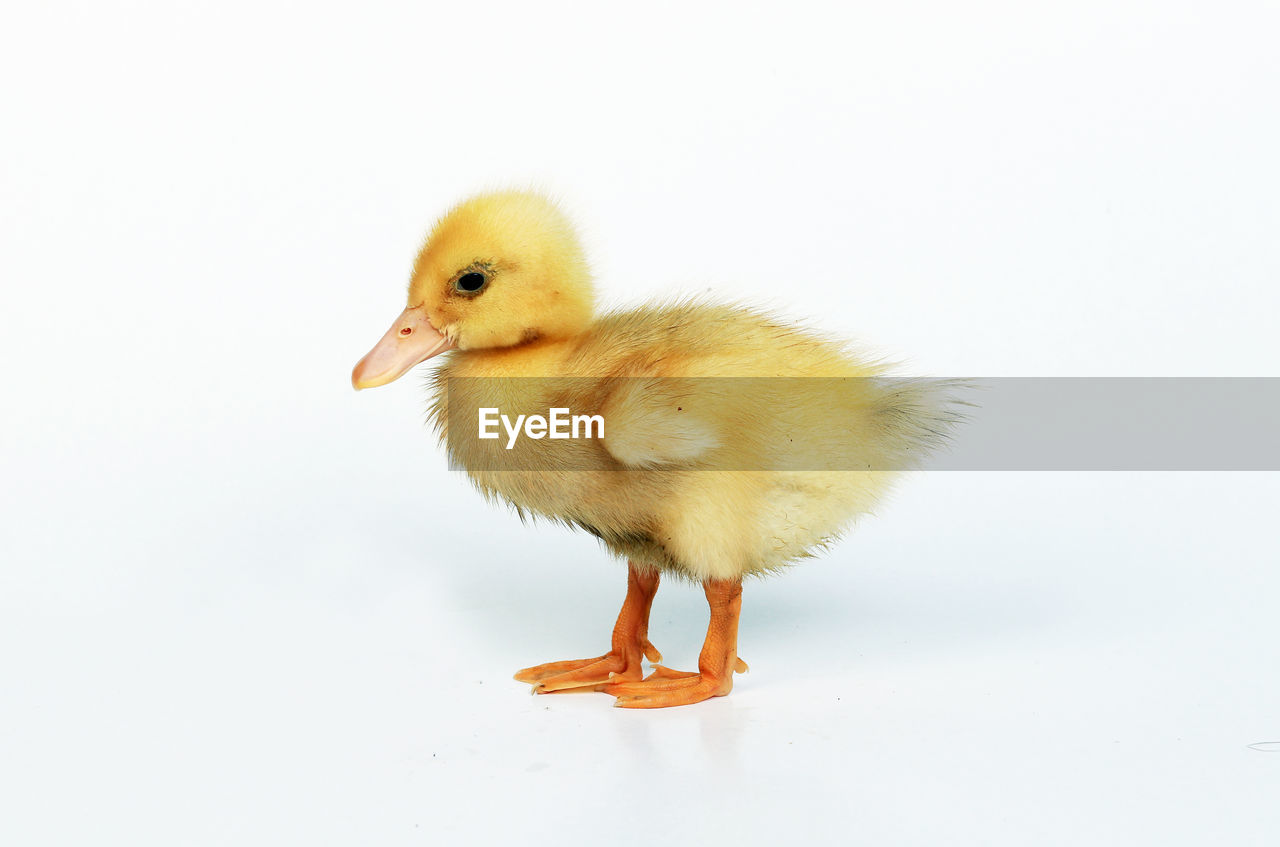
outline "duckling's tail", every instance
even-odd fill
[[[876,377],[873,393],[872,422],[878,437],[878,463],[886,469],[899,470],[919,469],[928,457],[946,446],[955,430],[967,417],[965,409],[976,404],[969,398],[976,386],[970,380],[958,379]]]

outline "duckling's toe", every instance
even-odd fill
[[[531,684],[535,694],[569,691],[597,690],[614,680],[639,681],[642,677],[642,663],[645,658],[654,663],[661,662],[661,655],[648,638],[647,631],[650,609],[659,581],[658,572],[639,567],[629,562],[627,595],[611,636],[611,650],[602,656],[586,659],[546,663],[521,670],[513,678]]]
[[[547,663],[520,671],[515,676],[516,680],[533,684],[533,693],[538,694],[577,690],[593,690],[598,686],[607,682],[613,674],[625,674],[627,670],[625,660],[615,654],[607,654],[598,658]],[[637,679],[640,672],[638,666],[633,673]]]
[[[608,656],[602,656],[590,659],[572,660],[546,663],[520,670],[514,675],[514,679],[521,682],[532,684],[537,684],[556,676],[572,672],[579,671],[596,663],[605,660]]]
[[[642,680],[631,681],[617,680],[612,683],[607,692],[611,694],[634,693],[650,690],[665,682],[685,681],[691,679],[696,679],[701,675],[697,672],[680,671],[661,665],[654,665],[649,676]],[[636,688],[636,691],[626,691],[628,687]]]
[[[727,695],[732,689],[732,672],[723,676],[706,673],[676,671],[658,666],[650,676],[641,681],[614,683],[604,686],[602,690],[617,697],[614,705],[621,708],[658,708],[693,704],[717,696]]]
[[[600,690],[601,686],[616,680],[627,681],[639,681],[642,677],[642,657],[647,657],[652,661],[660,661],[661,655],[645,638],[634,650],[612,651],[602,656],[588,659],[552,662],[524,669],[515,674],[514,679],[533,685],[533,693],[537,694],[584,690]]]

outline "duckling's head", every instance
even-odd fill
[[[593,313],[594,297],[590,276],[577,236],[564,214],[549,199],[529,191],[507,191],[480,195],[460,203],[437,222],[415,262],[408,292],[408,306],[377,346],[358,363],[351,377],[357,390],[389,383],[426,359],[450,349],[473,350],[501,348],[570,337],[585,330]]]

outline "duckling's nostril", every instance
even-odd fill
[[[402,336],[406,336],[411,335],[413,331],[411,327],[404,327],[398,332]]]

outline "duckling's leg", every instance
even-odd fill
[[[660,575],[656,570],[640,569],[633,563],[629,563],[627,594],[613,631],[611,652],[597,658],[547,663],[522,670],[515,675],[516,680],[533,684],[535,693],[590,689],[595,690],[612,679],[640,680],[642,676],[642,656],[653,662],[661,661],[661,655],[647,638],[647,631],[651,606],[658,587]]]
[[[742,588],[740,580],[707,580],[703,585],[710,608],[710,621],[707,635],[699,659],[699,671],[695,673],[674,671],[658,665],[644,681],[614,683],[601,689],[618,697],[614,705],[625,708],[654,708],[691,704],[716,696],[722,696],[731,692],[733,672],[745,672],[747,665],[737,657],[736,647]]]

